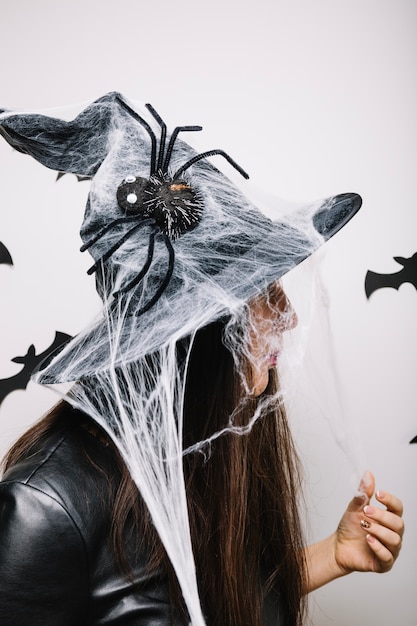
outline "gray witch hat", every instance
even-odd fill
[[[361,197],[353,193],[346,193],[304,206],[284,216],[281,209],[256,207],[234,184],[208,160],[216,154],[247,179],[247,174],[226,152],[216,149],[199,154],[177,135],[202,129],[198,126],[181,126],[168,133],[166,124],[151,105],[131,105],[122,95],[112,92],[96,100],[70,122],[45,115],[2,110],[0,114],[0,133],[16,150],[30,155],[48,168],[92,179],[81,234],[84,250],[88,250],[95,261],[89,272],[96,275],[96,287],[103,301],[103,314],[43,365],[36,378],[41,383],[69,382],[138,359],[216,319],[227,315],[301,262],[343,227],[361,207]]]

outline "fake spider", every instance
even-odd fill
[[[81,251],[87,250],[112,229],[120,224],[133,223],[132,227],[112,246],[106,251],[88,271],[88,275],[96,272],[101,263],[105,263],[143,224],[151,224],[152,228],[149,237],[147,258],[142,268],[133,279],[112,295],[116,299],[138,285],[147,273],[152,263],[156,237],[161,238],[168,251],[168,268],[166,274],[156,292],[145,305],[136,311],[137,316],[146,312],[156,303],[168,285],[173,274],[175,254],[172,242],[186,232],[196,227],[201,219],[204,207],[203,198],[184,180],[183,175],[186,170],[199,160],[215,155],[222,155],[245,179],[250,177],[224,150],[214,149],[194,156],[185,163],[173,174],[168,170],[173,150],[178,134],[185,131],[202,131],[202,126],[180,126],[175,128],[166,147],[167,126],[156,111],[149,103],[145,105],[161,128],[158,149],[156,136],[149,124],[121,98],[117,97],[118,103],[148,132],[151,142],[151,151],[150,174],[148,179],[132,174],[127,175],[117,189],[117,203],[125,216],[115,219],[81,247]]]

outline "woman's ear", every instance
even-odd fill
[[[47,167],[54,170],[89,177],[93,177],[107,155],[109,133],[115,114],[126,115],[120,103],[122,96],[115,92],[111,92],[92,103],[72,121],[67,121],[40,114],[17,112],[0,109],[0,133],[12,147],[20,152],[28,154]]]

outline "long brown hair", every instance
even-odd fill
[[[258,420],[248,435],[225,434],[218,438],[205,451],[184,455],[184,467],[192,538],[203,611],[209,626],[261,626],[263,597],[269,592],[277,598],[287,626],[299,626],[302,622],[304,611],[303,587],[306,577],[301,526],[297,506],[300,489],[299,466],[283,406],[274,406]],[[198,332],[194,342],[188,367],[184,408],[184,446],[205,439],[224,426],[235,408],[235,424],[247,424],[256,406],[256,398],[243,398],[243,390],[230,353],[222,341],[223,323],[216,322]],[[133,515],[146,542],[149,556],[149,567],[163,567],[169,576],[171,601],[177,612],[184,615],[184,604],[170,564],[148,516],[144,514],[144,506],[127,469],[115,450],[115,457],[121,472],[121,478],[114,496],[112,527],[112,543],[117,562],[125,571],[129,572],[129,558],[124,552],[123,532],[128,519]],[[40,442],[61,415],[62,405],[28,431],[10,451],[6,459],[6,469],[15,463],[35,442]],[[276,372],[272,372],[266,394],[277,392],[278,382]]]

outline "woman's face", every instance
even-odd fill
[[[251,360],[253,393],[256,398],[266,390],[269,378],[269,370],[275,367],[283,347],[283,333],[295,327],[298,321],[297,316],[291,304],[283,290],[279,281],[271,284],[263,294],[252,299],[249,303],[249,351]]]

